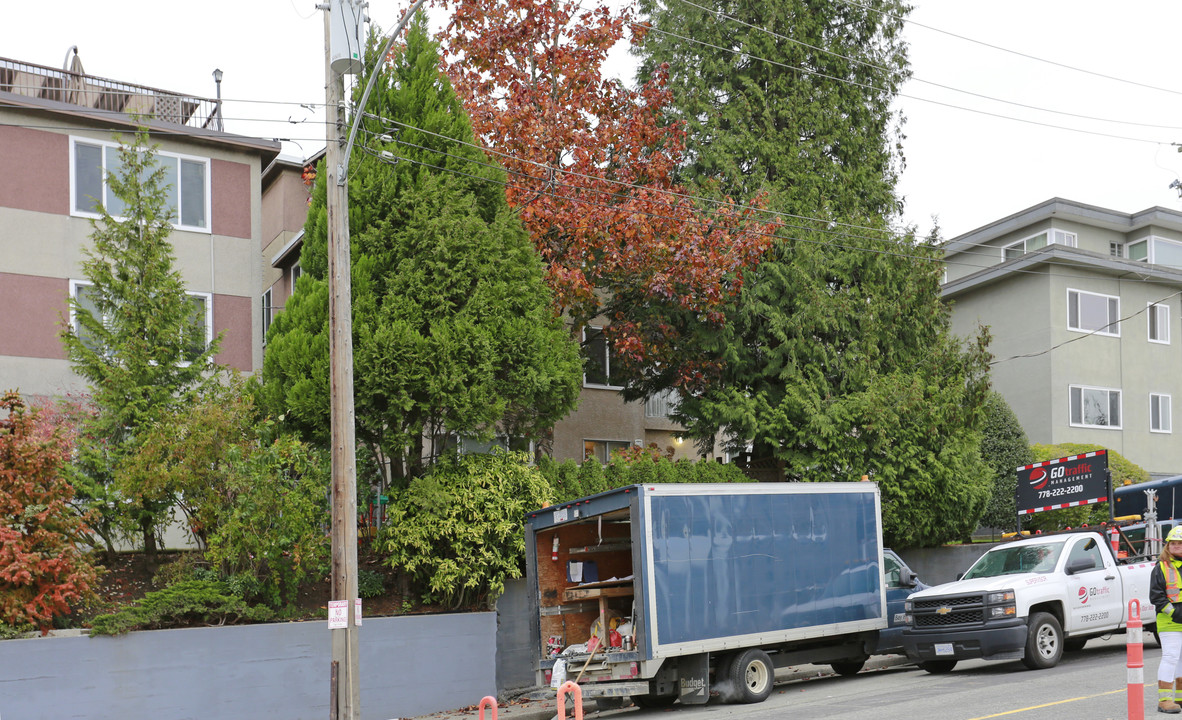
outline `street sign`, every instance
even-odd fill
[[[1091,452],[1028,465],[1017,468],[1017,487],[1016,494],[1017,512],[1019,516],[1052,510],[1091,504],[1109,500],[1107,455],[1105,450]]]

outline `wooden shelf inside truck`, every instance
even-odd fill
[[[569,588],[564,590],[563,597],[565,602],[599,598],[618,597],[626,597],[634,594],[630,579],[627,585],[604,585],[600,584]]]

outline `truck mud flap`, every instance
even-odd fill
[[[709,699],[709,653],[702,653],[678,658],[678,696],[680,703],[684,705],[703,704],[707,703]]]

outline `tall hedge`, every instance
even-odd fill
[[[586,461],[580,465],[569,459],[560,462],[547,458],[542,459],[538,467],[554,490],[556,502],[562,502],[633,484],[752,482],[737,466],[709,461],[672,460],[645,454],[633,459],[614,459],[606,467],[595,461]]]

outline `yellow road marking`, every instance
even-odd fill
[[[1128,692],[1126,687],[1121,689],[1087,696],[1083,696],[1029,707],[1012,710],[971,719],[972,720],[986,720],[990,718],[995,718],[1047,707],[1100,697],[1114,694]]]

